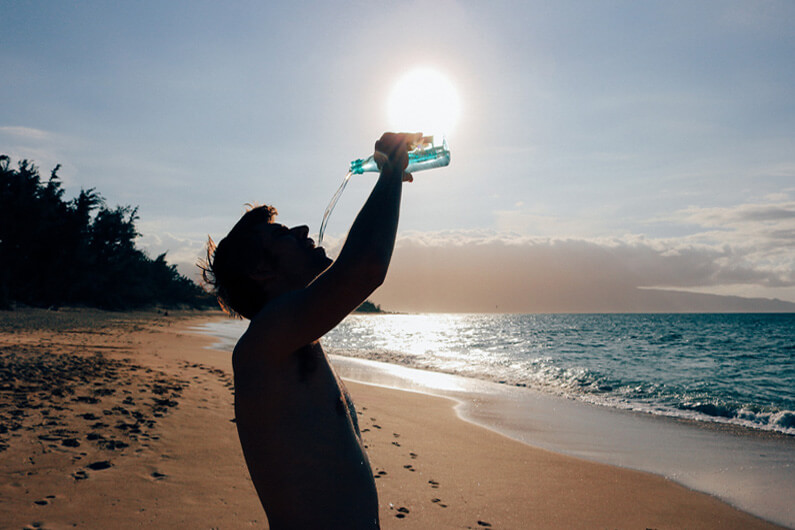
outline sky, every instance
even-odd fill
[[[619,311],[633,308],[626,300],[660,289],[795,301],[795,52],[795,2],[784,1],[516,1],[70,2],[0,0],[0,154],[33,160],[46,176],[56,164],[68,197],[84,188],[96,188],[110,205],[138,206],[139,246],[153,256],[162,252],[191,278],[208,236],[221,239],[250,203],[275,205],[285,225],[307,224],[314,233],[351,160],[371,154],[375,139],[391,127],[386,100],[402,76],[418,67],[431,68],[448,78],[461,100],[458,120],[444,132],[452,153],[450,166],[416,174],[414,183],[405,186],[398,241],[388,280],[372,299],[388,309],[442,311]],[[329,223],[325,244],[333,257],[375,180],[371,173],[352,178]]]

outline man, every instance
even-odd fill
[[[235,407],[238,432],[249,471],[272,528],[320,529],[337,528],[379,528],[377,491],[359,430],[354,406],[317,340],[363,302],[384,280],[395,242],[403,181],[413,180],[405,171],[409,146],[418,141],[421,135],[385,133],[375,145],[375,158],[381,171],[377,183],[355,221],[337,260],[333,262],[309,239],[307,226],[288,228],[272,221],[276,211],[267,205],[247,212],[217,247],[209,246],[205,279],[214,285],[221,304],[252,321],[234,349]]]

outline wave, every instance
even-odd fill
[[[737,402],[729,402],[701,393],[696,399],[692,394],[672,389],[666,385],[638,381],[622,382],[604,377],[597,372],[583,368],[561,368],[554,365],[552,358],[535,358],[524,364],[523,370],[518,371],[516,364],[504,366],[504,370],[481,371],[477,365],[468,365],[457,360],[442,362],[437,358],[428,358],[386,349],[367,349],[327,347],[329,354],[372,360],[495,382],[501,384],[526,388],[588,402],[592,404],[637,412],[702,422],[728,424],[756,430],[769,431],[795,436],[795,411],[770,407],[764,409]]]

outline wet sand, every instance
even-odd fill
[[[236,436],[233,414],[233,390],[230,355],[206,348],[215,340],[186,331],[193,325],[221,316],[213,313],[123,314],[83,310],[42,311],[0,312],[0,525],[4,528],[267,528],[267,522],[248,476]],[[697,493],[654,475],[590,462],[531,447],[457,418],[453,400],[357,383],[347,383],[356,404],[379,492],[383,528],[775,528],[708,495]]]

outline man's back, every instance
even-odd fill
[[[270,356],[263,345],[255,343],[244,335],[236,347],[234,355],[236,400],[235,405],[238,432],[252,478],[272,528],[378,528],[378,501],[372,471],[359,435],[355,410],[341,383],[333,372],[319,343],[310,344],[285,357]]]

